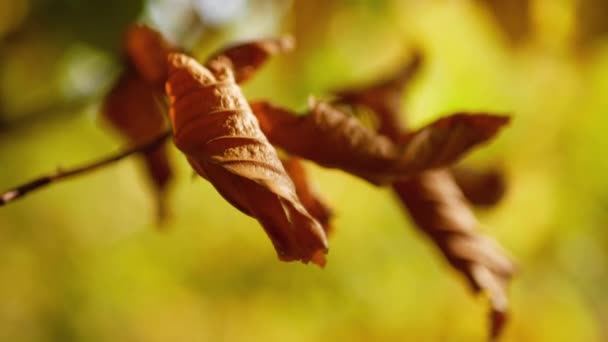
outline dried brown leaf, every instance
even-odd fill
[[[473,213],[467,206],[462,194],[447,171],[438,171],[426,172],[408,181],[393,184],[393,189],[407,209],[417,226],[434,241],[451,265],[464,274],[475,291],[484,290],[490,298],[492,309],[492,325],[491,334],[493,338],[499,335],[506,314],[508,301],[506,293],[506,288],[514,270],[511,262],[501,247],[495,242],[477,232],[479,224]]]
[[[227,47],[210,57],[205,66],[211,70],[221,69],[226,63],[232,69],[237,83],[243,83],[251,78],[259,68],[263,66],[271,56],[280,53],[287,52],[293,49],[294,45],[293,37],[287,36],[284,37],[264,39],[256,41],[243,43]]]
[[[316,103],[307,114],[298,117],[288,110],[261,101],[250,104],[260,123],[262,130],[272,143],[282,148],[291,154],[308,159],[325,167],[338,168],[358,176],[374,184],[380,185],[407,178],[426,170],[443,167],[456,161],[474,146],[486,141],[495,135],[508,121],[507,117],[479,114],[458,114],[440,119],[421,129],[405,136],[399,144],[395,144],[385,137],[364,126],[355,118],[344,113],[325,103]]]
[[[324,255],[327,251],[327,240],[321,225],[309,214],[299,200],[293,183],[285,171],[275,150],[263,134],[229,68],[216,69],[214,74],[191,58],[181,54],[170,54],[169,59],[169,75],[167,90],[171,103],[171,117],[174,130],[174,143],[187,157],[193,168],[211,183],[223,197],[242,212],[257,219],[262,225],[272,241],[280,259],[286,261],[299,260],[324,265]]]
[[[163,38],[161,33],[146,26],[137,24],[129,27],[125,36],[124,48],[129,62],[135,69],[140,77],[150,85],[162,90],[168,76],[167,59],[168,54],[178,50]]]
[[[289,158],[281,160],[286,171],[294,183],[297,194],[307,211],[322,225],[325,232],[328,236],[333,230],[330,221],[333,215],[333,211],[320,195],[314,183],[309,177],[302,160],[295,158]]]
[[[458,113],[441,118],[419,130],[404,134],[399,140],[399,145],[405,147],[405,153],[412,159],[411,167],[418,171],[438,168],[452,164],[458,160],[472,148],[490,140],[506,125],[510,122],[510,117],[483,113]]]
[[[336,97],[333,103],[365,107],[373,111],[378,119],[378,133],[391,137],[398,137],[400,141],[402,136],[401,123],[401,98],[413,78],[417,75],[421,68],[423,60],[422,56],[419,52],[415,52],[412,57],[391,75],[380,80],[370,85],[342,90],[335,92]],[[456,167],[451,170],[458,185],[466,197],[472,204],[480,206],[491,206],[498,203],[506,191],[506,183],[503,173],[496,169],[488,170],[477,170],[461,167]]]
[[[143,25],[136,24],[129,27],[124,38],[124,48],[127,61],[125,70],[115,85],[106,96],[103,109],[103,115],[113,126],[135,144],[144,142],[159,135],[169,129],[168,123],[158,104],[164,96],[164,84],[168,76],[167,57],[169,52],[176,50],[171,44],[167,42],[159,32]],[[157,203],[157,214],[160,222],[166,218],[167,210],[165,200],[165,192],[172,175],[165,144],[155,149],[142,152],[147,171],[153,182],[156,193]]]
[[[117,81],[105,97],[102,110],[103,115],[112,125],[118,129],[133,142],[138,143],[147,141],[164,131],[168,128],[168,123],[159,108],[157,104],[156,98],[163,95],[150,86],[147,82],[143,80],[131,69],[127,69]]]
[[[128,140],[134,144],[141,144],[153,139],[167,130],[169,126],[164,114],[157,105],[156,98],[163,96],[137,75],[134,70],[127,69],[117,81],[104,100],[102,114],[107,121]],[[157,201],[157,214],[160,221],[166,217],[166,208],[164,199],[168,183],[172,176],[165,145],[161,145],[155,149],[149,150],[142,153],[148,171],[155,189]]]
[[[513,265],[500,246],[477,231],[479,224],[448,169],[424,172],[410,179],[393,183],[393,189],[409,212],[417,227],[432,239],[452,266],[461,272],[469,281],[475,291],[482,290],[489,295],[492,307],[491,316],[491,339],[496,338],[500,333],[506,320],[507,300],[506,289],[513,272]],[[400,99],[408,81],[418,68],[420,58],[416,57],[402,68],[396,76],[362,88],[338,92],[338,103],[354,106],[365,106],[375,113],[379,121],[378,132],[385,135],[395,142],[412,140],[412,133],[407,133],[400,121],[402,117]],[[452,136],[436,138],[446,142],[446,150],[463,148],[452,145],[468,141],[473,142],[479,139],[484,139],[482,135],[470,140],[458,136],[470,134],[464,129],[455,129],[448,121],[442,124],[445,133],[440,133],[441,129],[433,131],[437,134]],[[481,133],[488,132],[490,136],[496,126],[481,116],[473,126],[477,125]],[[427,156],[440,160],[446,158],[428,152]],[[470,179],[471,184],[461,184],[465,189],[479,178]],[[447,157],[452,153],[445,152]]]

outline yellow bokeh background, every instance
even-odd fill
[[[100,158],[126,143],[98,117],[100,100],[120,69],[116,36],[107,32],[91,39],[78,31],[79,25],[101,25],[81,30],[86,33],[110,27],[119,33],[130,20],[144,20],[190,48],[201,59],[224,43],[290,32],[297,38],[298,48],[293,54],[277,57],[243,88],[250,99],[266,98],[295,109],[304,109],[309,95],[324,97],[330,89],[372,81],[396,69],[416,47],[425,54],[425,66],[403,99],[403,108],[414,127],[449,113],[466,110],[511,114],[513,123],[496,140],[471,154],[463,163],[477,168],[499,165],[508,177],[509,191],[498,207],[477,211],[484,233],[496,238],[513,256],[519,268],[510,288],[511,316],[502,341],[608,341],[608,157],[608,35],[595,29],[583,6],[605,10],[602,0],[524,0],[529,27],[522,36],[507,35],[488,1],[342,0],[224,1],[235,6],[220,23],[196,14],[189,1],[153,0],[115,7],[132,6],[133,15],[119,20],[108,9],[91,23],[80,17],[106,5],[104,1],[0,1],[0,190],[47,172]],[[170,157],[177,174],[170,191],[171,218],[160,230],[156,227],[153,196],[140,161],[134,157],[97,172],[47,188],[0,209],[0,341],[484,341],[487,333],[487,299],[473,296],[460,275],[453,271],[430,242],[417,231],[390,192],[338,171],[307,165],[336,213],[327,268],[280,262],[259,224],[227,204],[206,180],[193,178],[184,157],[174,148]],[[212,16],[214,1],[200,1],[196,8]],[[61,15],[49,9],[73,6]]]

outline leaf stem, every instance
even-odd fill
[[[107,157],[70,169],[64,170],[58,170],[51,174],[34,179],[4,192],[0,193],[0,207],[19,199],[29,193],[43,188],[53,183],[66,179],[93,171],[119,161],[136,153],[148,151],[157,147],[163,143],[172,135],[172,131],[167,131],[151,140],[142,144],[127,148]]]

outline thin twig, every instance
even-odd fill
[[[145,143],[128,148],[108,157],[81,166],[66,170],[59,170],[52,174],[40,177],[11,189],[0,194],[0,207],[16,200],[31,192],[38,190],[50,184],[58,181],[90,172],[126,158],[136,153],[151,150],[159,146],[171,136],[171,131],[167,131],[150,141]]]

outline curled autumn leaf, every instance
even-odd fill
[[[399,145],[405,147],[405,152],[419,167],[411,166],[420,171],[427,169],[434,169],[449,165],[457,161],[473,147],[490,140],[511,120],[508,116],[501,116],[484,113],[458,113],[439,119],[427,126],[413,132],[404,134],[398,141]]]
[[[431,239],[454,268],[461,272],[468,280],[474,290],[486,292],[489,296],[492,308],[491,317],[491,338],[496,338],[500,333],[506,319],[507,303],[506,287],[515,269],[503,248],[477,231],[479,224],[453,177],[448,170],[435,170],[421,173],[407,180],[400,180],[393,183],[392,187],[419,229]],[[411,139],[411,134],[402,128],[400,120],[402,116],[399,99],[407,85],[408,81],[421,64],[417,56],[413,61],[407,64],[393,77],[365,87],[351,90],[341,91],[337,94],[337,102],[354,106],[364,106],[373,111],[379,121],[378,132],[397,142]],[[488,139],[492,134],[492,125],[482,118],[476,124],[483,131],[489,128]],[[469,134],[463,129],[451,132],[454,143],[459,144],[463,137],[458,136]],[[449,131],[448,124],[444,124],[444,130]],[[453,144],[446,138],[447,145]],[[450,149],[455,147],[445,146]]]
[[[136,24],[129,27],[125,36],[124,48],[129,63],[136,70],[138,75],[148,84],[160,90],[162,90],[168,76],[167,57],[170,52],[177,51],[177,49],[164,39],[160,32],[143,25]]]
[[[333,215],[333,211],[320,195],[315,185],[309,177],[306,169],[302,161],[298,158],[289,158],[281,160],[287,173],[294,183],[296,192],[302,203],[307,210],[322,226],[326,234],[330,234],[334,228],[330,225],[330,221]]]
[[[114,125],[136,142],[146,141],[164,131],[168,126],[163,114],[160,110],[156,100],[157,96],[162,95],[155,92],[150,86],[131,70],[127,70],[118,80],[106,96],[103,107],[104,116]]]
[[[158,105],[156,99],[162,95],[153,89],[148,83],[143,80],[131,69],[127,69],[105,97],[102,109],[102,115],[109,123],[133,144],[138,144],[146,142],[160,135],[169,128],[168,123]],[[157,203],[157,215],[161,221],[166,217],[166,211],[165,196],[172,173],[169,163],[165,144],[162,144],[154,149],[145,151],[142,154],[147,169],[155,188]]]
[[[507,186],[504,173],[499,168],[493,168],[485,170],[480,170],[467,167],[462,166],[451,169],[452,176],[466,198],[471,204],[482,207],[490,207],[498,204],[505,194],[507,190]]]
[[[250,79],[255,73],[260,68],[265,64],[272,55],[285,52],[292,50],[294,46],[294,42],[293,38],[289,36],[265,39],[230,46],[218,52],[208,59],[206,66],[211,70],[222,69],[226,63],[233,71],[236,82],[240,84]]]
[[[416,51],[411,58],[390,75],[371,85],[340,90],[334,93],[335,97],[333,103],[340,105],[346,105],[358,107],[365,107],[371,110],[378,119],[378,133],[390,137],[399,137],[398,140],[402,140],[401,121],[401,98],[414,77],[418,74],[423,63],[422,55]],[[488,170],[478,170],[457,166],[450,170],[456,182],[467,199],[473,204],[479,206],[491,206],[498,203],[506,191],[506,181],[502,172],[495,168]]]
[[[124,45],[126,64],[125,69],[104,100],[102,114],[107,121],[133,144],[139,144],[159,135],[168,130],[169,126],[163,111],[159,107],[159,100],[164,97],[164,85],[168,72],[166,62],[168,53],[175,49],[163,38],[160,33],[144,25],[132,25],[127,30],[124,40]],[[144,151],[142,155],[149,175],[156,191],[157,213],[159,220],[163,220],[166,216],[166,208],[165,197],[169,181],[173,177],[166,149],[166,144],[162,144],[155,149]]]
[[[393,189],[408,211],[412,219],[421,230],[431,238],[451,265],[464,274],[475,291],[483,290],[487,293],[491,301],[492,311],[492,323],[491,334],[494,339],[500,332],[506,315],[508,302],[506,292],[506,288],[514,270],[510,261],[503,249],[494,241],[480,234],[477,230],[479,223],[468,206],[461,192],[447,171],[430,171],[422,174],[408,181],[393,183]]]
[[[126,31],[124,46],[126,61],[126,69],[106,98],[103,112],[108,121],[130,141],[134,143],[139,143],[168,129],[162,114],[158,109],[156,99],[164,98],[164,86],[168,76],[167,55],[173,51],[178,51],[160,33],[147,26],[135,24]],[[288,37],[283,39],[271,39],[234,46],[219,53],[218,58],[212,61],[216,68],[221,68],[221,63],[226,62],[240,75],[242,81],[248,80],[270,55],[288,49],[293,45]],[[164,200],[166,189],[172,174],[167,155],[165,146],[160,146],[154,150],[146,151],[143,155],[148,172],[156,187],[159,218],[164,218],[166,210]]]
[[[452,164],[473,147],[490,139],[510,120],[506,117],[483,114],[458,114],[440,119],[421,129],[404,136],[400,142],[396,143],[364,126],[355,118],[325,103],[315,103],[307,114],[298,116],[286,109],[274,106],[267,102],[260,101],[250,104],[260,123],[263,132],[273,144],[282,148],[291,154],[308,159],[325,167],[341,169],[377,185],[389,184],[394,181],[408,178],[425,170],[443,167]]]
[[[322,227],[306,210],[299,200],[293,183],[283,168],[276,151],[263,134],[229,68],[216,68],[215,74],[183,54],[170,54],[169,59],[169,75],[167,90],[171,104],[170,114],[174,130],[174,143],[185,155],[192,166],[200,175],[209,180],[221,195],[236,208],[259,221],[272,241],[280,259],[286,261],[299,260],[324,265],[324,255],[327,251],[327,239]]]

